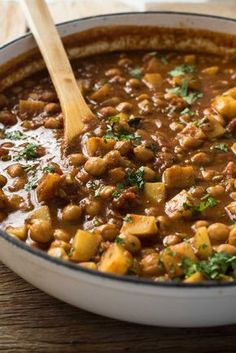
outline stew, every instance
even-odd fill
[[[43,72],[23,81],[0,94],[0,220],[2,228],[10,235],[51,255],[87,268],[116,274],[150,278],[155,281],[183,281],[187,283],[206,281],[233,281],[236,277],[236,63],[232,58],[191,53],[134,51],[128,52],[104,54],[76,60],[73,64],[74,71],[86,100],[99,119],[99,124],[95,128],[88,127],[84,134],[76,139],[72,149],[66,153],[63,144],[63,117],[56,93],[48,75]]]

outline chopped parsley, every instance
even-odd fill
[[[167,88],[167,92],[181,97],[190,105],[194,103],[197,99],[203,97],[203,93],[197,91],[195,92],[189,92],[188,94],[188,81],[184,79],[181,85],[181,86],[168,89]]]
[[[45,167],[44,167],[42,171],[45,173],[55,173],[56,169],[53,165],[49,165]]]
[[[196,67],[191,65],[181,64],[183,65],[180,65],[176,67],[171,71],[168,73],[173,77],[182,76],[189,73],[191,74],[195,74],[196,72]]]
[[[213,145],[213,149],[218,150],[223,152],[227,152],[228,150],[228,146],[226,144],[222,143],[219,144],[214,146]]]
[[[27,138],[27,135],[26,135],[20,131],[14,131],[10,132],[6,132],[4,136],[6,138],[12,140],[23,140]]]
[[[29,143],[21,150],[15,158],[16,161],[23,159],[30,160],[34,159],[38,157],[37,148],[38,147],[37,145],[33,143]]]
[[[194,113],[187,107],[179,113],[181,114],[179,115],[189,115],[190,117],[194,115]]]
[[[27,185],[26,183],[24,189],[27,191],[29,191],[36,188],[38,184],[38,178],[37,176],[33,176],[28,182]]]
[[[107,118],[111,126],[112,125],[116,123],[119,123],[120,119],[120,117],[118,116],[111,116]]]
[[[213,197],[208,194],[205,194],[201,199],[199,203],[197,204],[193,204],[186,202],[183,203],[183,206],[184,210],[189,210],[191,211],[193,216],[196,216],[200,214],[207,209],[215,207],[217,205],[217,201]]]
[[[144,168],[143,166],[139,168],[136,171],[128,170],[126,178],[127,184],[131,186],[135,186],[139,188],[139,189],[143,189],[145,183],[143,178],[144,176]]]
[[[128,141],[132,141],[135,143],[133,144],[139,145],[141,142],[141,138],[140,136],[136,136],[123,128],[120,128],[118,132],[113,131],[113,127],[111,125],[107,125],[107,130],[104,136],[102,137],[106,140],[107,139],[113,139],[117,141],[127,140]]]
[[[130,70],[129,69],[129,74],[134,77],[136,78],[140,78],[142,77],[142,73],[140,68],[138,67],[135,68]]]
[[[124,244],[124,239],[122,239],[122,238],[118,236],[115,240],[115,243],[120,245]]]
[[[101,191],[104,189],[105,185],[99,185],[99,186],[95,188],[95,191],[94,196],[96,197],[100,197]]]
[[[189,258],[184,258],[181,265],[185,272],[185,277],[189,277],[197,272],[201,272],[207,279],[216,280],[221,279],[224,275],[228,274],[232,274],[233,278],[236,278],[236,257],[225,253],[215,253],[207,259],[209,260],[205,260],[195,263]]]
[[[123,219],[124,222],[127,223],[131,222],[132,221],[132,217],[130,215],[126,215]]]

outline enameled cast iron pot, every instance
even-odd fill
[[[204,326],[211,326],[236,323],[236,282],[226,283],[197,284],[155,283],[147,280],[118,276],[96,272],[78,266],[74,264],[50,257],[45,253],[32,248],[0,231],[0,260],[15,272],[29,282],[49,294],[73,305],[95,313],[118,319],[144,324],[181,327]],[[74,39],[68,41],[70,58],[84,55],[120,49],[136,49],[140,48],[155,49],[166,48],[172,49],[215,53],[224,51],[236,55],[236,38],[232,36],[236,33],[236,20],[211,16],[165,12],[152,12],[150,13],[138,13],[107,15],[77,20],[61,24],[58,28],[62,37],[77,33]],[[34,62],[35,56],[33,52],[28,58],[23,54],[36,46],[32,36],[28,34],[0,48],[0,66],[5,65],[0,71],[0,90],[23,77],[42,68],[42,61]],[[160,26],[162,30],[137,30],[127,27],[123,30],[113,26],[123,26],[131,25],[144,26]],[[25,62],[26,69],[20,69],[20,61]],[[12,59],[19,56],[25,60],[17,59],[6,65]],[[97,27],[104,27],[101,31],[90,30]],[[172,28],[165,33],[164,27]],[[216,32],[227,34],[217,36]],[[113,30],[114,36],[109,35]],[[205,32],[200,30],[212,31]],[[141,31],[143,40],[140,35]]]

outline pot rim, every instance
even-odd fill
[[[232,282],[205,282],[201,283],[165,282],[155,282],[148,279],[129,276],[124,276],[106,273],[85,268],[71,262],[62,260],[58,258],[50,256],[45,252],[39,249],[31,247],[25,243],[14,238],[9,235],[4,231],[0,229],[0,237],[7,242],[16,247],[26,252],[50,263],[61,266],[66,269],[76,271],[80,273],[86,274],[92,277],[109,280],[136,285],[167,288],[170,287],[185,289],[198,289],[215,288],[217,289],[227,287],[236,287],[236,280]],[[144,12],[134,11],[133,12],[111,13],[85,17],[62,22],[56,25],[59,28],[65,25],[80,22],[107,17],[117,17],[131,15],[141,15],[148,16],[149,14],[153,14],[177,16],[183,16],[187,17],[190,16],[224,20],[228,22],[236,23],[236,19],[221,16],[204,14],[187,12],[167,11],[148,11]],[[19,41],[28,37],[32,37],[32,33],[30,31],[0,46],[0,53],[8,47]]]

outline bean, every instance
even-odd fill
[[[123,168],[119,167],[112,169],[109,171],[109,176],[112,182],[117,183],[115,182],[120,182],[124,181],[125,176],[126,174]]]
[[[49,103],[45,105],[44,110],[46,113],[51,114],[57,113],[60,112],[61,108],[60,110],[60,105],[56,103]]]
[[[69,234],[69,233],[62,229],[55,229],[54,233],[53,234],[54,238],[57,240],[61,240],[68,243],[70,241],[71,237]]]
[[[140,251],[141,249],[141,243],[139,239],[135,236],[130,234],[122,234],[120,235],[119,236],[119,240],[121,239],[122,244],[126,249],[127,250],[132,253],[136,253]]]
[[[110,167],[114,167],[119,165],[121,161],[121,155],[119,151],[114,150],[109,152],[104,156],[104,160],[106,164]]]
[[[228,244],[222,244],[218,246],[216,250],[221,253],[224,252],[222,253],[226,253],[226,254],[235,256],[236,254],[236,247],[232,245]]]
[[[132,148],[131,142],[129,141],[117,141],[115,145],[114,149],[120,152],[121,155],[124,156],[130,152]]]
[[[199,220],[195,222],[192,228],[193,228],[194,231],[197,231],[195,230],[201,227],[207,227],[209,226],[209,222],[205,220]]]
[[[119,112],[130,113],[132,110],[133,109],[133,105],[131,103],[127,102],[121,102],[116,108]]]
[[[25,173],[23,168],[19,163],[15,163],[17,164],[10,165],[7,169],[8,174],[13,178],[18,177],[24,174]]]
[[[0,111],[0,123],[2,123],[4,125],[10,126],[15,124],[17,123],[17,119],[15,115],[11,113],[6,111],[2,111],[1,113]]]
[[[55,248],[51,248],[47,251],[48,255],[52,256],[53,257],[59,258],[64,260],[68,260],[69,258],[64,249],[59,247]]]
[[[37,219],[33,219],[28,227],[29,227],[29,234],[32,240],[33,240],[40,243],[48,243],[52,238],[53,234],[53,230],[50,222],[46,220]]]
[[[5,176],[1,175],[0,176],[0,188],[2,188],[6,185],[7,181],[7,178]]]
[[[116,187],[112,185],[106,185],[108,186],[104,186],[101,190],[99,194],[100,198],[105,200],[111,197],[114,192],[116,189]]]
[[[99,112],[102,117],[116,116],[115,115],[117,114],[117,110],[113,107],[110,106],[106,107],[101,108]]]
[[[106,241],[114,241],[116,237],[117,237],[119,233],[119,229],[115,224],[111,224],[107,223],[108,224],[104,224],[96,228],[96,232],[97,230],[102,236],[105,242]]]
[[[142,273],[145,276],[157,276],[163,274],[163,269],[159,262],[159,255],[156,253],[154,252],[146,256],[142,259],[140,264]]]
[[[81,153],[73,153],[75,154],[70,154],[68,158],[69,160],[69,164],[75,166],[80,166],[84,164],[86,160],[86,157]]]
[[[181,242],[183,240],[177,235],[167,235],[169,236],[165,236],[163,240],[163,245],[166,247],[173,245],[175,245]]]
[[[44,127],[48,129],[58,129],[62,128],[63,124],[62,125],[62,120],[55,117],[47,117],[49,118],[45,118],[44,123]]]
[[[68,252],[71,248],[71,244],[69,244],[69,243],[62,240],[55,240],[51,243],[50,248],[62,248],[66,251]]]
[[[214,223],[210,225],[207,230],[211,241],[214,244],[225,242],[228,238],[229,234],[229,227],[222,223]]]
[[[153,181],[155,179],[156,175],[155,171],[149,167],[145,166],[144,169],[144,173],[143,177],[145,181]]]
[[[85,171],[94,176],[101,176],[105,171],[107,167],[107,165],[106,160],[101,158],[102,157],[90,157],[84,166]]]
[[[223,195],[225,192],[225,190],[223,186],[221,185],[217,185],[209,187],[206,190],[211,196],[216,198]]]
[[[102,208],[102,203],[97,200],[88,200],[88,202],[85,207],[85,212],[91,216],[93,217],[99,214]]]
[[[193,163],[197,165],[206,165],[210,163],[211,161],[211,157],[207,154],[204,152],[200,152],[195,154],[191,157],[192,164]]]
[[[154,157],[154,152],[150,149],[149,149],[142,145],[135,147],[133,151],[135,155],[135,156],[138,160],[142,162],[146,162],[151,161]]]
[[[236,246],[236,227],[235,227],[230,231],[228,241],[230,245]]]
[[[62,211],[62,220],[66,222],[72,222],[79,221],[82,213],[82,210],[80,206],[71,204],[72,205],[67,205]]]

